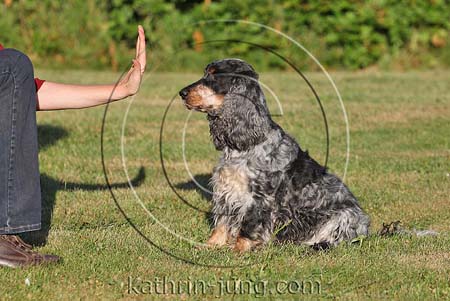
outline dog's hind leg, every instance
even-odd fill
[[[313,246],[322,246],[326,245],[331,246],[335,246],[344,241],[349,241],[361,235],[368,235],[368,230],[370,222],[368,216],[366,215],[360,210],[352,208],[348,208],[335,214],[325,223],[317,229],[311,238],[304,242],[305,244]]]

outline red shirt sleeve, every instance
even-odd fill
[[[35,78],[36,91],[38,91],[41,87],[45,81],[46,80],[38,79],[40,78]]]
[[[41,87],[45,81],[46,80],[38,79],[40,78],[35,78],[35,82],[36,90],[37,92]],[[3,45],[1,43],[0,46],[0,51],[4,49]]]

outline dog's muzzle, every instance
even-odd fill
[[[186,108],[190,110],[195,109],[194,107],[187,102],[187,98],[189,94],[189,89],[187,88],[183,88],[185,89],[180,90],[179,94],[182,99],[183,103],[186,107]]]
[[[180,96],[184,101],[185,99],[188,95],[189,93],[188,89],[182,89],[179,93]]]

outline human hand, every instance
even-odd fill
[[[133,60],[133,64],[129,71],[119,83],[117,88],[122,91],[123,91],[124,97],[130,96],[135,94],[138,92],[145,69],[146,65],[146,50],[145,33],[143,28],[140,24],[138,27],[138,36],[136,44],[136,55]]]
[[[131,96],[138,92],[146,65],[145,33],[142,26],[138,26],[138,36],[136,46],[136,55],[133,61],[133,65],[124,77],[120,80],[118,84],[110,85],[82,85],[64,84],[46,81],[38,91],[38,100],[37,109],[44,110],[77,109],[91,107],[104,104]]]

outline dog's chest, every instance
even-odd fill
[[[237,164],[221,164],[216,168],[212,178],[213,182],[213,205],[213,213],[221,219],[229,220],[228,224],[239,223],[247,211],[254,203],[250,187],[251,175],[249,171],[245,165]]]
[[[221,194],[245,194],[249,192],[249,174],[248,169],[242,166],[238,165],[223,165],[216,168],[213,177],[214,193]]]

